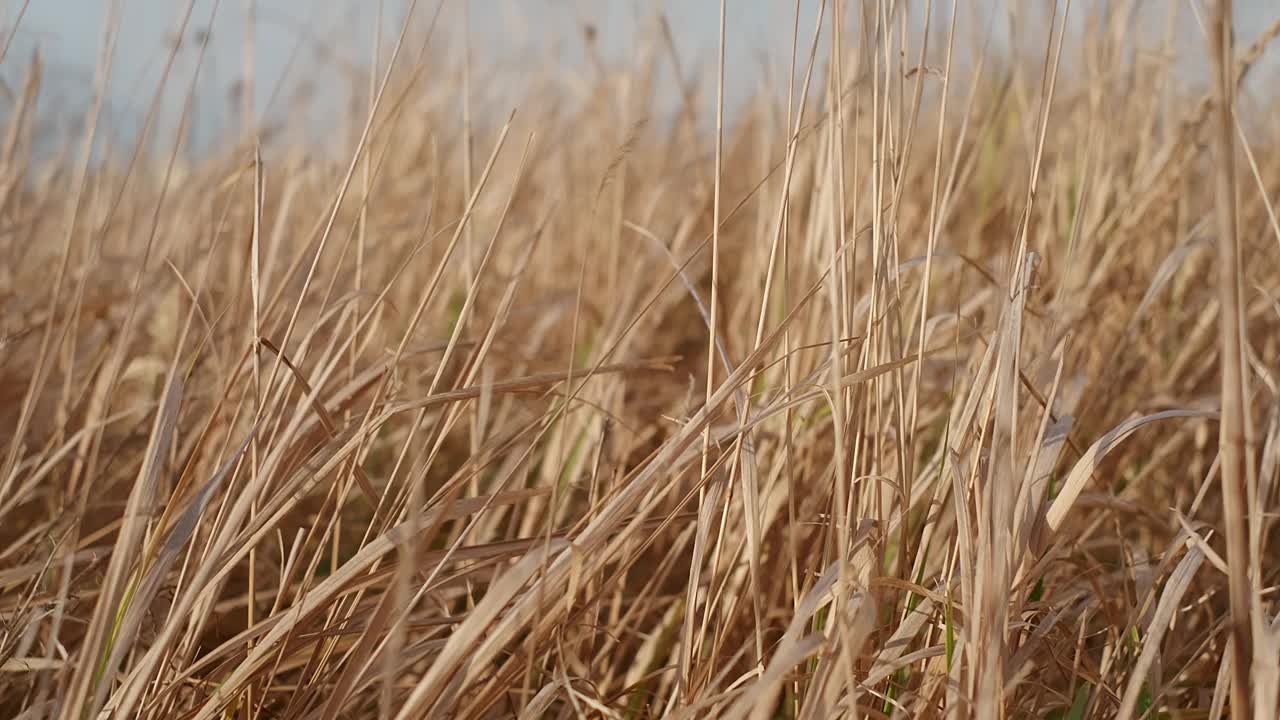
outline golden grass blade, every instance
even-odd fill
[[[123,523],[116,539],[101,596],[90,624],[91,641],[86,647],[95,650],[85,656],[94,662],[84,662],[77,670],[78,686],[95,714],[105,701],[118,663],[130,646],[131,637],[120,633],[127,628],[124,622],[135,598],[136,581],[130,581],[126,587],[126,574],[134,570],[133,565],[142,552],[146,529],[156,498],[165,455],[169,452],[177,428],[178,412],[183,398],[183,383],[181,377],[171,373],[166,388],[161,408],[155,419],[147,457],[131,490]]]
[[[1232,0],[1216,0],[1211,6],[1207,32],[1213,70],[1216,125],[1213,129],[1215,172],[1215,195],[1218,224],[1218,287],[1220,302],[1221,405],[1220,440],[1222,490],[1228,563],[1230,567],[1229,585],[1231,634],[1233,641],[1233,668],[1231,690],[1232,714],[1251,715],[1250,668],[1253,660],[1252,629],[1260,624],[1255,614],[1260,610],[1257,600],[1258,577],[1250,578],[1250,524],[1258,521],[1255,508],[1249,506],[1249,490],[1256,487],[1254,448],[1247,400],[1249,395],[1243,348],[1246,320],[1242,303],[1243,260],[1237,225],[1237,188],[1235,148],[1234,16]]]
[[[827,639],[819,633],[804,635],[805,627],[820,608],[831,601],[830,595],[839,573],[835,566],[829,566],[818,581],[806,594],[799,604],[763,673],[725,712],[724,718],[749,718],[756,720],[768,716],[785,679],[785,674],[817,652],[825,645]]]
[[[1056,496],[1043,516],[1043,530],[1048,536],[1042,536],[1040,542],[1044,542],[1062,527],[1067,515],[1083,490],[1086,483],[1103,459],[1126,439],[1143,426],[1165,419],[1182,418],[1213,417],[1215,413],[1191,410],[1168,410],[1130,419],[1105,434],[1091,446],[1074,466],[1058,490]]]
[[[491,640],[482,642],[481,637],[493,625],[499,614],[544,562],[543,555],[556,552],[568,546],[567,542],[557,541],[527,555],[499,577],[468,617],[453,633],[430,669],[400,708],[396,720],[404,720],[439,713],[449,714],[457,690],[486,665],[496,649]]]
[[[1193,546],[1189,548],[1186,554],[1171,574],[1144,634],[1142,651],[1132,669],[1117,716],[1124,719],[1133,717],[1139,697],[1147,681],[1147,672],[1160,652],[1162,640],[1169,629],[1170,623],[1204,558],[1199,549]]]
[[[151,604],[156,597],[184,546],[189,542],[215,493],[219,490],[246,452],[256,432],[251,432],[217,472],[191,500],[172,528],[151,565],[136,584],[123,615],[117,622],[116,636],[122,638],[136,637],[140,626],[148,614],[152,612]],[[125,653],[134,650],[127,643],[118,642],[113,648],[106,664],[107,669],[114,669],[121,661]],[[109,711],[127,713],[131,708],[117,708],[108,706]]]

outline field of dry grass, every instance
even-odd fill
[[[777,44],[794,55],[794,76],[721,113],[716,69],[702,77],[685,60],[679,111],[658,114],[658,75],[682,62],[661,31],[640,35],[634,61],[588,67],[568,80],[540,67],[502,70],[529,88],[512,117],[479,101],[485,66],[433,52],[425,21],[394,39],[323,144],[289,142],[289,126],[256,128],[199,159],[144,126],[145,144],[104,150],[92,119],[56,153],[36,156],[38,67],[13,92],[0,154],[0,715],[25,718],[1134,718],[1275,717],[1280,687],[1280,557],[1273,542],[1280,467],[1280,133],[1269,97],[1233,96],[1280,28],[1251,28],[1247,38],[1138,52],[1123,16],[1090,18],[1094,31],[1063,41],[1061,23],[1032,25],[1027,58],[982,51],[950,28],[952,2],[936,2],[928,30],[873,11],[893,2],[826,6],[821,19],[840,51],[814,47],[814,27],[778,28]],[[1216,83],[1184,83],[1169,55],[1217,49]]]

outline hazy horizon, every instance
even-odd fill
[[[282,96],[306,83],[320,104],[336,104],[368,74],[378,14],[382,12],[381,61],[386,62],[410,0],[340,0],[316,5],[309,14],[288,0],[194,0],[183,47],[165,95],[165,120],[174,121],[194,73],[202,33],[209,31],[209,48],[200,71],[191,138],[204,147],[241,126],[233,91],[243,77],[247,9],[253,8],[255,93],[254,108],[261,122],[282,111]],[[715,66],[719,3],[545,0],[525,4],[504,0],[479,0],[469,6],[446,2],[432,41],[435,51],[460,52],[468,35],[477,68],[533,58],[567,72],[581,71],[588,59],[583,27],[593,27],[599,52],[613,59],[624,59],[632,49],[635,29],[661,14],[667,18],[685,76]],[[37,47],[44,64],[44,108],[67,117],[88,105],[107,15],[115,0],[59,0],[27,4],[6,59],[4,77],[12,94]],[[119,37],[113,61],[106,113],[108,131],[128,142],[151,104],[167,54],[188,3],[159,0],[122,0]],[[795,8],[800,7],[800,44],[808,43],[819,8],[818,0],[795,3],[761,1],[728,3],[725,92],[731,106],[787,72]],[[989,37],[998,45],[1008,43],[1008,2],[991,2],[992,12],[961,12],[958,34],[971,39]],[[1192,82],[1203,51],[1193,7],[1187,3],[1176,9],[1187,80]],[[1272,17],[1262,0],[1237,0],[1236,21],[1242,46]],[[952,3],[934,1],[932,57],[939,57]],[[1072,30],[1077,33],[1106,0],[1076,0],[1071,9]],[[1140,27],[1154,44],[1167,31],[1164,8],[1144,3],[1156,23]],[[438,5],[436,1],[418,1],[414,18],[425,25]],[[4,15],[5,35],[12,31],[22,4],[9,2]],[[668,73],[660,91],[673,101],[678,92]],[[711,84],[701,86],[703,106],[713,103]],[[1044,37],[1021,38],[1023,46],[1042,46]],[[917,16],[923,12],[924,2],[907,4]],[[1255,76],[1271,74],[1265,67],[1254,72]]]

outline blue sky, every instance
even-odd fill
[[[210,47],[199,86],[198,135],[211,137],[235,119],[229,116],[228,89],[240,78],[247,3],[255,5],[257,104],[260,112],[283,79],[285,88],[303,79],[322,80],[317,85],[341,86],[352,70],[368,63],[380,4],[383,12],[384,43],[390,43],[410,0],[196,0],[187,39],[209,28]],[[598,30],[599,44],[610,56],[625,57],[630,51],[637,21],[651,19],[657,9],[668,16],[686,72],[712,63],[715,54],[719,3],[713,0],[470,0],[470,23],[464,22],[464,0],[447,0],[437,36],[442,46],[457,50],[469,26],[475,56],[487,60],[536,56],[540,61],[573,69],[584,61],[581,25],[589,23]],[[11,85],[20,82],[21,70],[38,46],[46,63],[45,77],[60,103],[73,108],[88,96],[107,10],[116,0],[30,0],[0,74]],[[171,37],[189,0],[117,0],[123,9],[120,41],[109,92],[111,117],[119,133],[135,126],[152,98],[163,65],[167,39]],[[794,0],[729,0],[728,82],[731,99],[744,96],[761,84],[762,54],[780,71],[789,48]],[[1051,0],[961,0],[962,18],[976,28],[992,27],[998,33],[1008,28],[991,12],[1006,14],[1010,7],[1045,8]],[[1237,0],[1237,19],[1242,44],[1280,13],[1277,0]],[[1190,68],[1202,54],[1192,2],[1183,0],[1178,13]],[[1163,17],[1174,0],[1148,0],[1143,4],[1155,19],[1144,28],[1153,44],[1163,29]],[[801,34],[811,32],[819,0],[802,0]],[[24,0],[5,0],[0,16],[6,35]],[[1073,18],[1079,21],[1108,0],[1074,0]],[[192,72],[194,52],[187,50],[174,87],[185,88]],[[429,17],[438,0],[420,0],[417,17]],[[950,0],[933,0],[939,18],[949,14]],[[171,89],[169,107],[178,107],[180,92]],[[919,11],[924,0],[909,3]],[[1032,38],[1024,42],[1042,44],[1042,39]]]

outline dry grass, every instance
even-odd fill
[[[423,9],[323,146],[288,144],[279,128],[196,161],[146,127],[147,144],[90,157],[96,126],[48,160],[34,161],[39,66],[15,92],[0,155],[0,241],[4,250],[0,412],[0,706],[9,718],[714,717],[1187,717],[1271,717],[1280,693],[1279,558],[1271,542],[1280,465],[1280,131],[1264,112],[1220,110],[1279,30],[1218,42],[1218,89],[1187,89],[1174,72],[1175,44],[1133,56],[1137,33],[1122,14],[1097,17],[1083,40],[1063,42],[1061,25],[1025,25],[1041,50],[1019,63],[969,48],[940,1],[926,33],[875,4],[836,3],[821,18],[844,51],[812,50],[812,27],[796,32],[793,77],[744,106],[701,117],[716,79],[698,85],[661,31],[641,35],[635,60],[566,77],[528,67],[515,119],[479,100],[486,70],[433,52]],[[683,66],[686,104],[673,118],[657,113],[660,69]]]

